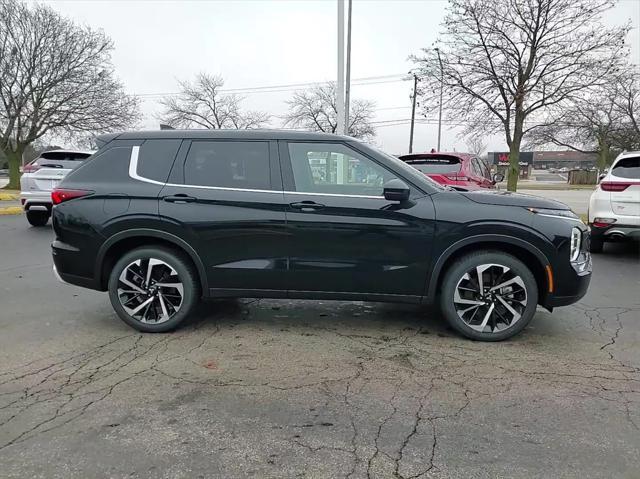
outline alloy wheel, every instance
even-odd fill
[[[479,332],[492,333],[498,333],[514,325],[523,315],[527,305],[527,289],[523,279],[510,268],[506,266],[497,264],[481,264],[467,271],[457,283],[454,295],[454,307],[461,320],[471,328]]]
[[[176,270],[164,261],[153,258],[137,259],[129,264],[121,273],[118,280],[117,296],[124,310],[134,319],[143,323],[158,324],[168,321],[179,311],[184,299],[184,287]]]

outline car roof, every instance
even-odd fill
[[[203,129],[177,129],[173,130],[164,130],[130,131],[98,136],[98,140],[104,144],[114,139],[125,140],[152,139],[238,139],[267,140],[282,139],[302,141],[334,141],[338,140],[351,141],[358,141],[353,138],[346,136],[338,135],[330,133],[293,130],[271,129],[256,129],[248,130],[226,129],[211,130]]]

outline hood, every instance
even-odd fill
[[[485,204],[512,206],[540,208],[562,210],[569,210],[570,208],[565,204],[557,201],[544,198],[537,196],[515,193],[505,191],[489,190],[485,189],[476,191],[462,192],[460,194],[475,202]]]

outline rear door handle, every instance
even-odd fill
[[[197,201],[197,198],[183,194],[179,194],[175,195],[172,195],[163,197],[163,200],[167,202],[176,203],[191,203]]]
[[[306,201],[290,203],[291,208],[300,210],[304,212],[308,212],[315,211],[322,209],[326,206],[325,205],[317,203],[313,201]]]

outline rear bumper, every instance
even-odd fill
[[[25,211],[29,211],[31,208],[41,210],[45,209],[50,212],[53,205],[52,206],[51,192],[47,191],[22,191],[20,195],[21,202]]]
[[[601,239],[605,241],[618,241],[631,240],[640,241],[640,226],[636,225],[615,224],[602,228],[594,226],[590,224],[591,236],[593,238]]]
[[[78,263],[83,261],[78,249],[57,240],[52,243],[52,254],[54,266],[53,267],[55,277],[62,282],[95,290],[104,290],[99,283],[94,277],[87,277],[69,273],[68,271],[75,271]]]

